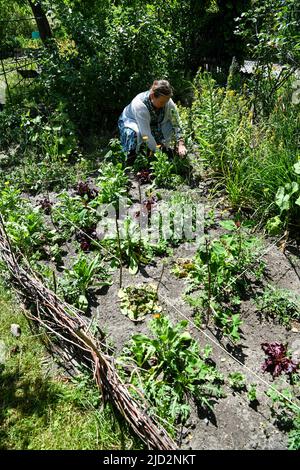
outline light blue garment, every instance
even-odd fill
[[[132,152],[136,151],[137,145],[137,134],[133,129],[124,126],[124,122],[120,116],[118,123],[118,125],[120,133],[120,138],[123,151],[127,153],[128,154]]]

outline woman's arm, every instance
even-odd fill
[[[146,106],[138,99],[133,105],[133,110],[138,127],[141,137],[147,136],[148,138],[147,144],[150,149],[155,152],[156,148],[156,142],[151,132],[150,123],[150,114]]]

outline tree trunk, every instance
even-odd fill
[[[45,13],[39,0],[28,0],[34,16],[36,20],[37,25],[40,35],[41,40],[45,43],[52,35],[51,29],[47,18]]]

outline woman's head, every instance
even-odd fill
[[[150,91],[150,98],[152,102],[156,108],[161,108],[165,106],[165,105],[169,100],[173,94],[173,90],[170,84],[167,80],[155,80],[152,85]]]

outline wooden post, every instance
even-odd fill
[[[9,99],[12,104],[12,100],[9,88],[9,85],[7,80],[7,76],[6,74],[4,65],[2,57],[1,58],[1,62],[4,78],[6,85]]]

